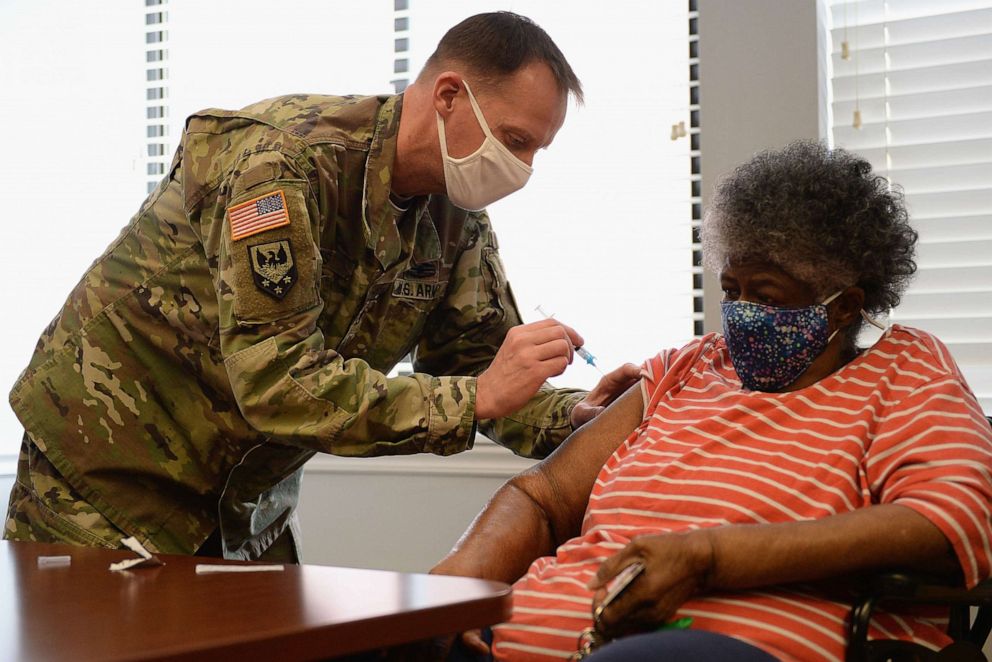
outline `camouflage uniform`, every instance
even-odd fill
[[[444,455],[470,449],[474,436],[475,377],[489,365],[509,328],[521,323],[486,214],[461,211],[441,196],[414,199],[405,211],[390,203],[390,184],[402,97],[327,97],[299,95],[262,101],[239,111],[206,110],[190,118],[169,174],[107,251],[92,265],[44,334],[9,399],[26,432],[4,537],[19,539],[53,539],[116,546],[123,535],[134,535],[153,551],[193,554],[217,528],[229,558],[258,558],[293,526],[303,464],[317,451],[352,457],[427,452]],[[514,417],[481,424],[484,432],[523,456],[544,457],[570,432],[569,413],[583,393],[545,387]],[[412,351],[416,374],[387,379],[384,373]]]

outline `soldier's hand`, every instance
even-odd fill
[[[516,411],[528,401],[548,378],[561,374],[572,361],[574,347],[583,345],[584,340],[573,329],[553,319],[545,320],[511,328],[489,368],[478,377],[476,399],[476,419],[498,418]]]
[[[571,413],[571,422],[573,429],[576,429],[602,412],[610,403],[629,389],[640,377],[640,370],[638,366],[628,363],[606,374],[593,390],[589,392],[585,398],[574,406]]]

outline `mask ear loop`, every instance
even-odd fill
[[[439,142],[442,154],[445,158],[450,158],[447,148],[445,130],[443,119],[440,114],[436,112],[436,121],[438,129]]]
[[[823,301],[822,300],[821,305],[827,305],[837,298],[843,293],[844,289],[841,289],[836,292]]]
[[[883,332],[887,330],[887,327],[883,325],[875,319],[866,313],[865,309],[861,309],[860,314],[863,319]],[[821,305],[827,305],[837,298],[844,291],[843,289],[838,291],[823,301]],[[828,339],[828,343],[839,330],[837,328]]]
[[[843,293],[844,289],[841,289],[836,292],[823,301],[819,305],[826,306],[833,301]],[[836,335],[840,330],[840,326],[828,336],[827,343],[829,344]]]
[[[462,82],[465,88],[473,110],[477,120],[486,138],[491,141],[494,146],[508,157],[515,166],[530,175],[534,169],[518,158],[498,139],[493,135],[477,101],[467,82],[463,78]]]
[[[492,134],[478,105],[476,100],[469,87],[467,82],[463,78],[462,83],[465,88],[473,110],[477,120],[483,132],[485,137],[491,139],[498,144],[499,143]],[[485,139],[478,149],[467,157],[459,159],[455,159],[448,154],[446,139],[444,122],[440,114],[435,110],[440,145],[442,153],[445,157],[454,161],[463,161],[476,155],[482,150],[485,144]]]
[[[866,312],[863,308],[860,312],[863,319],[883,332],[887,330],[887,327],[883,325],[875,319],[866,313]]]
[[[844,292],[844,288],[842,288],[824,300],[820,305],[826,306],[836,299]],[[828,345],[841,329],[839,327],[833,331],[827,339]],[[864,315],[864,311],[862,309],[861,313]]]
[[[462,83],[466,89],[467,95],[476,118],[485,136],[494,140],[497,140],[492,134],[487,122],[466,80],[462,79]]]

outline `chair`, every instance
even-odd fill
[[[992,580],[988,580],[969,590],[937,578],[910,573],[891,572],[875,576],[849,615],[847,662],[874,662],[883,660],[924,662],[931,659],[966,660],[985,660],[980,652],[992,628]],[[881,602],[898,602],[945,605],[950,607],[948,634],[954,641],[954,648],[940,657],[923,647],[909,642],[888,640],[867,640],[868,627],[873,609]],[[979,607],[973,623],[970,616],[972,606]]]
[[[873,577],[850,613],[848,621],[848,647],[846,657],[847,662],[873,662],[887,660],[894,662],[924,662],[928,660],[986,660],[981,651],[992,630],[992,578],[969,590],[944,578],[937,578],[916,573],[888,572]],[[885,640],[867,640],[868,628],[873,610],[880,602],[898,602],[943,605],[950,607],[948,634],[955,642],[939,654],[909,642]],[[971,607],[977,607],[977,614],[972,622]]]

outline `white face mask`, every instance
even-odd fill
[[[444,123],[440,115],[436,113],[438,132],[443,163],[447,195],[453,204],[468,211],[480,211],[490,204],[522,188],[527,182],[533,171],[531,167],[514,156],[506,146],[494,137],[467,83],[463,82],[476,117],[485,136],[481,145],[473,154],[460,158],[452,158],[447,151]]]

